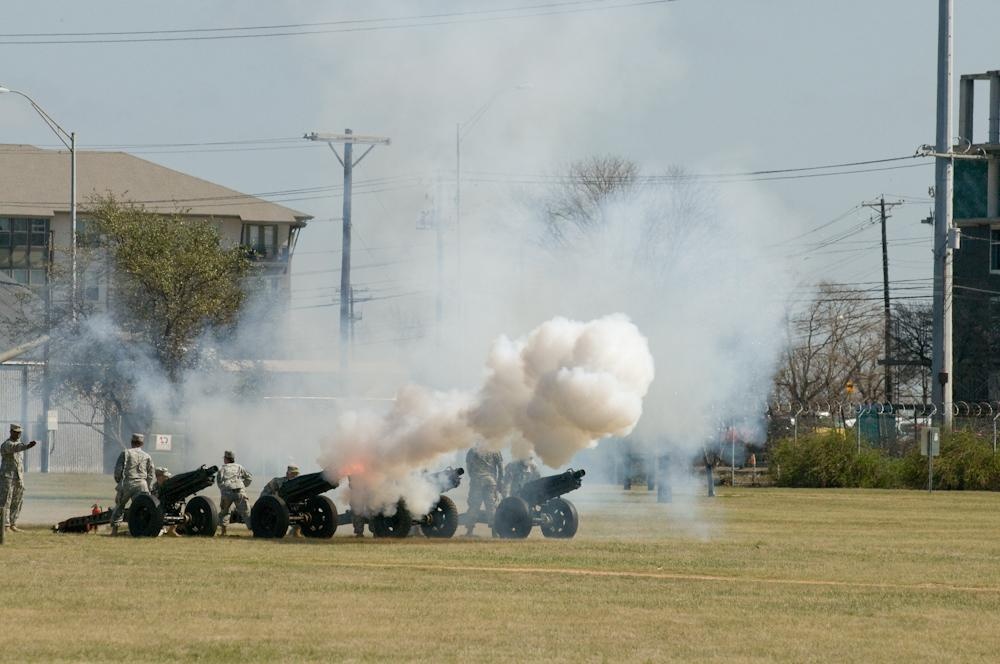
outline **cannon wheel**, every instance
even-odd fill
[[[185,505],[185,513],[187,519],[183,533],[187,535],[210,537],[215,535],[219,520],[218,509],[212,500],[204,496],[195,496]]]
[[[386,516],[382,514],[378,514],[371,519],[369,526],[372,532],[375,537],[385,537],[404,538],[408,536],[412,526],[412,517],[404,502],[400,501],[397,506],[397,510],[394,516]]]
[[[496,511],[494,521],[494,530],[498,537],[508,539],[516,538],[521,540],[529,535],[533,524],[529,506],[525,500],[516,496],[510,496],[502,500]]]
[[[289,511],[284,500],[275,495],[267,495],[259,498],[255,503],[251,511],[251,528],[254,537],[265,538],[283,538],[287,532],[289,524]]]
[[[163,525],[163,513],[156,498],[147,493],[140,493],[132,499],[128,514],[129,533],[134,537],[155,537],[159,535]]]
[[[429,522],[420,526],[422,533],[429,538],[451,538],[455,533],[459,524],[458,510],[452,499],[442,495],[437,503],[427,517]]]
[[[542,534],[546,537],[568,539],[574,537],[578,528],[579,520],[576,508],[570,501],[560,498],[555,498],[545,503],[542,507],[543,521],[541,525]]]
[[[302,535],[306,537],[317,538],[329,538],[333,536],[338,524],[338,513],[334,502],[326,496],[314,496],[307,500],[304,511],[309,518],[300,523]]]

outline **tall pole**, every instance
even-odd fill
[[[456,162],[455,215],[456,248],[457,268],[457,278],[456,282],[459,286],[458,293],[462,292],[460,289],[462,281],[462,255],[461,232],[461,153],[460,149],[461,143],[461,123],[456,123],[456,129],[455,140]],[[461,312],[461,302],[459,299],[458,306],[459,312]]]
[[[934,269],[932,389],[932,401],[941,405],[941,425],[948,431],[952,425],[952,251],[949,246],[949,234],[952,218],[952,197],[953,175],[951,152],[952,60],[952,24],[953,0],[939,0],[939,26],[937,91],[934,240]]]
[[[392,142],[387,137],[354,135],[351,129],[346,129],[344,134],[333,134],[314,132],[303,135],[306,140],[325,142],[343,166],[344,173],[342,226],[342,258],[340,288],[340,338],[339,365],[342,372],[347,370],[351,329],[351,284],[350,279],[351,257],[351,233],[352,229],[351,212],[352,180],[353,168],[377,145],[388,145]],[[369,146],[356,161],[353,156],[353,145],[357,143]],[[333,143],[344,143],[344,156],[342,159]]]
[[[74,321],[76,319],[78,288],[77,240],[77,190],[76,165],[75,132],[71,132],[70,137],[71,169],[71,197],[70,206],[71,228],[71,269],[72,273],[71,292],[71,309]]]
[[[340,367],[342,371],[346,370],[348,361],[349,332],[350,326],[350,303],[351,233],[351,202],[353,159],[353,143],[349,141],[344,144],[344,157],[343,161],[344,177],[342,236],[342,258],[340,292],[340,349],[339,353]],[[345,134],[351,136],[352,129],[345,129]]]
[[[891,404],[893,400],[893,389],[890,357],[892,359],[891,346],[891,314],[889,290],[888,261],[886,223],[887,219],[884,195],[880,197],[881,231],[883,275],[884,317],[884,356],[886,360],[884,368],[885,396],[887,402]]]

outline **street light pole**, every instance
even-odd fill
[[[76,315],[77,285],[78,276],[77,263],[77,244],[76,240],[77,230],[76,163],[76,145],[75,132],[68,132],[64,129],[29,95],[21,91],[0,85],[0,94],[9,93],[18,95],[27,100],[32,107],[69,151],[71,160],[70,212],[71,232],[70,252],[71,256],[71,308],[75,319]]]

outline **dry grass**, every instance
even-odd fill
[[[576,540],[546,541],[537,534],[520,543],[482,539],[375,541],[338,536],[332,541],[258,541],[242,536],[214,540],[55,535],[41,527],[10,537],[0,553],[7,574],[0,595],[5,628],[0,657],[18,661],[302,661],[306,660],[553,661],[995,661],[1000,642],[1000,567],[996,563],[1000,496],[994,494],[762,489],[722,489],[719,497],[657,506],[644,490],[625,495],[610,487],[578,492],[582,524]],[[87,510],[94,496],[107,496],[108,478],[32,475],[24,520],[45,523]]]

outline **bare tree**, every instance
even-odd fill
[[[877,364],[882,342],[881,312],[861,292],[822,282],[815,298],[806,311],[788,321],[788,345],[785,351],[784,361],[775,378],[775,396],[780,399],[808,404],[820,401],[836,402],[844,397],[846,384],[853,381],[857,395],[865,400],[880,400],[884,398],[884,373]]]
[[[574,162],[569,167],[567,173],[549,193],[545,202],[545,219],[550,239],[557,244],[564,244],[568,235],[574,232],[585,232],[602,224],[604,204],[612,197],[628,191],[636,184],[640,172],[637,164],[621,156],[606,155],[591,157]]]
[[[892,343],[894,359],[908,363],[894,367],[896,383],[900,394],[909,393],[919,393],[924,404],[930,399],[930,388],[933,320],[932,309],[929,305],[916,305],[896,304],[892,316]]]

